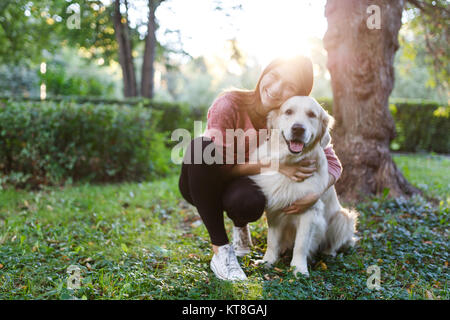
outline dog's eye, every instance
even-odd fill
[[[291,109],[287,109],[285,112],[286,115],[292,115],[293,111]]]
[[[316,114],[314,112],[310,111],[307,113],[308,118],[309,117],[312,118],[316,118]]]

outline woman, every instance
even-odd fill
[[[225,139],[216,139],[217,131],[226,137],[226,129],[241,129],[246,132],[254,132],[254,137],[259,141],[261,129],[266,129],[266,117],[270,110],[280,107],[288,98],[298,95],[306,96],[311,93],[313,82],[313,70],[311,60],[301,55],[288,59],[276,59],[266,67],[260,77],[254,90],[236,90],[225,92],[216,99],[208,111],[207,128],[203,136],[192,140],[187,150],[183,161],[179,183],[180,192],[187,201],[196,207],[207,229],[211,239],[213,254],[210,266],[217,277],[224,280],[245,280],[246,276],[239,264],[236,255],[242,256],[250,252],[251,240],[248,223],[258,220],[263,215],[266,199],[262,192],[247,175],[258,174],[263,166],[261,163],[248,163],[248,144],[249,140],[245,140],[245,163],[223,164],[206,162],[202,159],[201,163],[194,163],[194,151],[201,152],[211,144],[215,144],[215,150],[221,150],[224,160],[228,149],[232,148],[231,153],[237,158],[235,144]],[[279,171],[296,181],[301,181],[310,176],[316,170],[314,162],[304,161],[295,166],[280,165]],[[314,204],[325,190],[319,194],[313,192],[283,210],[287,214],[299,214]],[[329,165],[329,180],[328,187],[334,184],[341,174],[342,168],[331,146],[325,149]],[[224,210],[234,223],[233,232],[233,245],[229,244],[224,224]],[[196,143],[202,147],[195,149]]]

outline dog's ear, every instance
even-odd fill
[[[322,109],[320,122],[321,126],[320,145],[324,148],[328,146],[331,142],[331,138],[330,131],[334,124],[334,118],[330,115],[329,115],[327,111],[321,107],[321,109]]]

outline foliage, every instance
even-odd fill
[[[399,39],[400,47],[395,57],[394,65],[395,67],[395,83],[391,98],[415,98],[433,100],[443,102],[447,102],[449,98],[448,85],[448,78],[442,75],[440,77],[430,62],[431,56],[427,51],[426,40],[422,32],[411,22],[408,21],[403,24],[399,34]],[[440,72],[445,72],[445,67]]]
[[[442,299],[449,300],[448,275],[449,244],[448,240],[449,208],[442,205],[434,207],[420,198],[404,199],[369,199],[356,207],[361,213],[358,230],[360,239],[355,248],[338,254],[335,258],[319,255],[310,266],[310,278],[294,277],[289,267],[291,254],[286,255],[270,270],[255,265],[254,260],[262,258],[266,244],[266,223],[263,219],[251,224],[254,247],[250,255],[239,260],[249,278],[246,283],[230,283],[216,279],[209,267],[211,250],[206,229],[196,222],[200,219],[195,209],[183,202],[177,188],[178,176],[172,176],[164,180],[153,182],[100,186],[80,185],[63,189],[51,187],[37,192],[18,191],[10,189],[0,191],[0,299]],[[381,290],[371,290],[366,286],[369,275],[366,268],[375,264],[381,268]],[[67,269],[71,264],[81,268],[81,289],[72,290],[67,287]],[[232,222],[227,219],[226,224],[229,231]]]
[[[450,77],[450,50],[448,45],[450,36],[449,32],[448,23],[450,16],[450,10],[447,0],[407,0],[406,15],[409,27],[414,30],[416,35],[423,37],[425,43],[426,57],[426,63],[433,69],[436,81],[444,84],[444,88],[448,90],[448,80]]]
[[[74,181],[82,179],[90,181],[115,181],[148,179],[166,174],[169,170],[168,164],[170,157],[164,146],[165,138],[163,134],[156,132],[155,128],[159,118],[158,112],[149,110],[138,106],[132,108],[112,105],[75,104],[70,102],[54,103],[48,102],[40,103],[8,102],[0,106],[0,170],[6,176],[2,178],[19,186],[49,184],[57,184],[67,181]]]
[[[0,65],[0,92],[2,95],[23,96],[29,97],[30,96],[39,96],[39,77],[34,70],[28,67],[20,65]]]
[[[37,62],[42,55],[44,49],[50,51],[56,47],[56,43],[53,40],[53,33],[54,29],[49,19],[53,19],[46,8],[52,3],[48,0],[36,1],[32,2],[27,0],[4,0],[0,2],[0,62],[12,64],[25,64],[29,62]]]
[[[411,101],[409,102],[393,101],[390,108],[396,123],[396,128],[397,136],[392,142],[391,147],[395,150],[412,152],[423,151],[432,151],[442,153],[450,153],[450,123],[449,119],[450,113],[450,106],[432,102],[420,101],[415,102]]]
[[[45,83],[47,94],[69,96],[73,95],[82,96],[110,96],[114,94],[114,83],[104,80],[103,81],[94,75],[79,75],[75,74],[69,75],[66,70],[67,70],[66,66],[56,62],[48,65],[46,73],[44,74],[39,73],[40,81],[41,83]]]
[[[391,143],[391,149],[395,151],[405,151],[409,152],[428,151],[443,153],[450,153],[450,120],[449,122],[450,109],[449,105],[435,102],[416,100],[393,99],[390,103],[390,110],[395,122],[397,136]],[[332,115],[332,99],[322,98],[317,101]]]
[[[31,62],[41,62],[44,52],[52,52],[62,44],[90,48],[97,47],[89,51],[91,57],[96,58],[102,56],[106,61],[117,56],[113,27],[109,17],[111,13],[101,2],[96,0],[92,1],[84,0],[75,2],[46,0],[35,1],[21,0],[4,0],[0,6],[0,57],[1,61],[26,63]],[[78,14],[80,24],[79,29],[76,25],[69,27],[70,23]]]

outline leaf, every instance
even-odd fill
[[[388,188],[384,188],[383,191],[382,199],[385,200],[388,195],[390,191],[390,189]]]
[[[128,252],[128,248],[126,244],[124,243],[122,243],[121,246],[122,250],[126,253]]]

